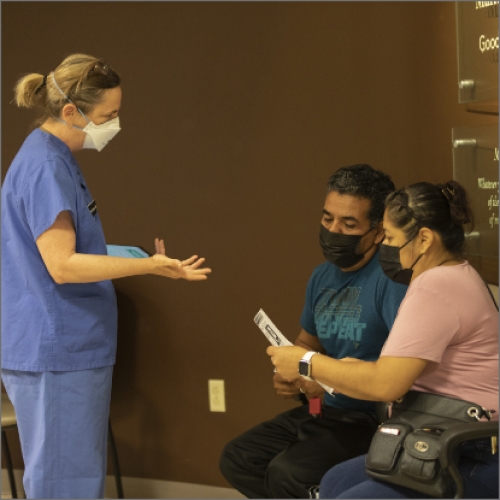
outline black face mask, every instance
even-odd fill
[[[373,245],[367,250],[361,254],[356,253],[356,248],[363,237],[374,229],[373,228],[363,235],[349,235],[331,232],[322,225],[320,226],[320,244],[326,259],[333,264],[341,268],[349,268],[360,262]]]
[[[406,285],[410,284],[413,273],[413,268],[418,261],[423,255],[422,253],[415,261],[409,269],[402,269],[400,258],[400,250],[413,240],[413,238],[406,242],[403,246],[397,247],[381,244],[379,248],[379,263],[385,275],[390,279],[395,282]]]

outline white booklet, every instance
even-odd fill
[[[255,317],[254,316],[254,321],[267,338],[272,345],[280,347],[281,346],[294,346],[279,330],[270,319],[264,311],[261,308]],[[326,390],[332,396],[334,392],[334,389],[320,382],[317,383]]]

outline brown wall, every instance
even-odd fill
[[[228,440],[257,423],[291,407],[291,403],[277,398],[271,386],[272,367],[265,354],[266,340],[253,323],[253,317],[261,306],[288,337],[297,335],[307,279],[314,266],[323,261],[317,238],[327,177],[340,166],[364,161],[391,174],[397,186],[421,180],[444,181],[452,177],[451,127],[495,123],[498,117],[467,112],[458,102],[454,2],[320,3],[67,2],[39,3],[2,3],[2,157],[3,175],[24,138],[34,115],[12,105],[12,88],[17,78],[27,72],[49,73],[69,53],[82,52],[105,57],[123,75],[122,131],[103,152],[83,151],[77,155],[100,211],[108,242],[138,244],[152,250],[154,237],[164,237],[168,255],[183,259],[195,252],[206,257],[214,272],[205,283],[176,282],[152,276],[135,277],[115,281],[120,309],[118,361],[115,370],[111,412],[124,475],[227,486],[218,469],[219,451]],[[227,413],[209,413],[207,380],[213,378],[226,380]]]

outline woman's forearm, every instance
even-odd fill
[[[155,244],[162,243],[156,254],[149,258],[138,259],[79,253],[75,252],[76,244],[76,234],[71,214],[67,211],[62,211],[57,217],[52,226],[39,236],[36,241],[40,254],[49,273],[56,283],[60,284],[69,283],[87,283],[144,274],[156,274],[171,278],[183,278],[193,280],[206,279],[206,275],[211,269],[198,269],[204,259],[195,260],[196,255],[182,262],[176,259],[171,259],[165,256],[163,242],[157,240]]]
[[[326,356],[316,355],[312,359],[312,377],[318,381],[335,388],[335,391],[357,399],[376,401],[383,401],[386,396],[383,384],[380,384],[376,366],[376,362],[343,362]]]
[[[312,377],[321,382],[334,387],[336,391],[357,399],[391,402],[400,397],[410,390],[414,382],[429,362],[418,358],[402,358],[387,356],[382,356],[376,361],[365,361],[351,362],[338,360],[322,355],[315,355],[312,359]]]
[[[103,255],[97,255],[74,253],[68,258],[59,262],[53,272],[52,278],[59,284],[72,283],[87,283],[152,273],[153,265],[151,258],[129,258],[115,257]]]
[[[408,391],[412,386],[414,382],[427,365],[428,361],[417,358],[402,358],[387,356],[382,356],[376,361],[365,361],[359,360],[349,363],[349,358],[344,361],[335,359],[325,355],[317,354],[311,357],[311,374],[313,379],[334,388],[338,392],[357,399],[388,402],[397,399]],[[278,372],[285,380],[292,381],[300,377],[298,370],[299,362],[308,350],[297,346],[269,346],[266,351]]]

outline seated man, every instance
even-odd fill
[[[385,197],[395,188],[389,176],[366,165],[355,165],[339,169],[330,178],[320,229],[320,241],[326,261],[314,270],[307,287],[306,300],[301,318],[302,329],[294,344],[336,358],[377,359],[390,330],[407,287],[393,282],[384,275],[377,258],[378,246],[384,238],[382,223]],[[286,397],[294,397],[302,392],[309,398],[324,394],[321,418],[312,417],[306,404],[283,413],[249,430],[226,445],[220,458],[220,469],[231,485],[249,498],[309,498],[308,489],[319,483],[324,473],[334,465],[367,452],[372,436],[378,426],[374,403],[350,398],[341,394],[329,395],[318,383],[301,378],[297,383],[288,383],[275,373],[274,383],[277,393]]]

